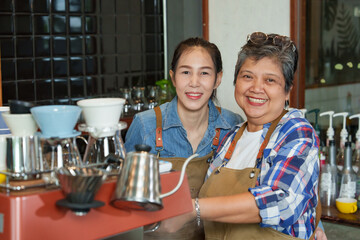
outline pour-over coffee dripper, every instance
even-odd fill
[[[80,154],[76,142],[76,138],[82,133],[74,129],[80,115],[82,109],[77,106],[63,105],[48,105],[46,106],[40,106],[31,108],[31,112],[41,131],[39,135],[41,139],[41,157],[44,164],[44,170],[55,170],[58,168],[65,166],[78,166],[82,165],[81,155]],[[43,179],[47,182],[58,183],[57,179],[53,171],[52,173],[43,175]]]
[[[95,98],[93,99],[86,99],[78,101],[77,105],[81,107],[82,111],[85,121],[87,127],[92,129],[92,135],[95,137],[106,137],[114,135],[118,128],[118,124],[120,120],[121,113],[126,99],[120,98]]]
[[[74,137],[82,134],[74,129],[77,122],[79,118],[81,113],[81,109],[77,106],[65,105],[47,105],[45,106],[39,106],[31,108],[31,112],[41,131],[41,137],[46,138],[63,138]]]
[[[122,98],[98,98],[96,99],[90,99],[82,100],[77,103],[82,109],[85,120],[85,124],[79,124],[79,128],[81,131],[89,133],[88,143],[84,155],[84,162],[87,164],[99,164],[105,163],[105,160],[111,160],[118,162],[125,157],[125,150],[121,135],[121,130],[125,129],[127,126],[125,122],[119,122],[123,106],[126,100]]]
[[[59,206],[68,208],[72,210],[77,216],[81,216],[85,215],[89,212],[91,208],[99,207],[105,205],[104,202],[94,200],[95,195],[100,188],[103,182],[106,178],[105,172],[101,170],[96,168],[82,167],[63,167],[56,170],[56,174],[59,180],[61,188],[65,196],[65,199],[58,200],[55,204]]]
[[[38,128],[38,127],[31,113],[23,114],[13,114],[9,112],[4,112],[3,111],[2,116],[6,124],[9,128],[13,136],[31,136],[35,134]]]

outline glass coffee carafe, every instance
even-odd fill
[[[89,127],[84,124],[79,124],[79,130],[89,133],[88,141],[86,149],[83,158],[84,164],[89,166],[94,165],[102,165],[106,167],[110,172],[119,170],[121,160],[125,159],[125,153],[126,155],[124,144],[121,135],[121,130],[125,129],[128,125],[124,122],[119,122],[118,125],[112,127],[102,128],[101,134],[97,128],[97,130],[93,128]]]
[[[120,97],[125,99],[125,102],[123,107],[123,111],[122,113],[124,117],[131,116],[134,114],[134,103],[132,98],[131,89],[127,88],[121,88],[119,89],[120,93]]]
[[[159,92],[159,87],[157,86],[148,86],[148,99],[147,97],[148,103],[148,108],[150,109],[152,109],[160,104],[158,102],[159,100],[159,96],[158,98]]]
[[[145,87],[134,87],[133,90],[133,100],[134,104],[133,107],[135,112],[140,112],[148,109],[148,104],[147,100],[145,96]]]
[[[85,121],[86,122],[78,125],[79,131],[86,132],[89,134],[88,141],[83,158],[86,165],[101,165],[111,172],[118,172],[121,160],[125,158],[125,150],[121,135],[121,131],[127,127],[127,123],[119,121],[125,101],[123,98],[100,98],[96,99],[87,99],[79,101],[77,104],[82,108]]]

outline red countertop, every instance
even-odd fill
[[[118,234],[133,229],[179,215],[192,211],[192,204],[188,184],[186,176],[182,185],[177,192],[170,196],[163,199],[164,209],[152,212],[143,211],[123,210],[115,208],[109,204],[111,197],[116,185],[116,181],[109,181],[104,183],[94,199],[105,202],[105,206],[92,209],[86,216],[76,216],[71,210],[56,206],[56,201],[64,198],[63,193],[59,189],[25,195],[0,193],[0,214],[3,214],[3,231],[0,230],[0,239],[28,240],[33,239],[64,239],[68,240],[73,239],[98,239]],[[177,185],[178,180],[180,176],[180,172],[172,172],[170,173],[161,174],[161,179],[162,193],[168,192]]]

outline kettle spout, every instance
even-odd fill
[[[199,154],[193,154],[193,155],[188,158],[187,158],[182,167],[181,173],[180,176],[179,181],[175,188],[168,192],[160,195],[160,198],[163,198],[171,195],[177,191],[180,187],[183,181],[185,173],[186,168],[189,162],[193,159],[199,156]]]

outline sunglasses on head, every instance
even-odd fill
[[[247,42],[250,42],[256,45],[264,44],[268,44],[270,43],[276,46],[288,48],[286,47],[292,47],[292,51],[294,52],[296,51],[296,47],[294,43],[290,39],[290,38],[286,36],[278,35],[270,36],[262,32],[255,32],[253,33],[248,35],[247,38]]]

